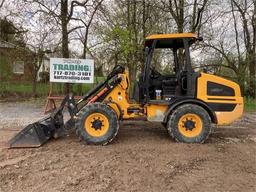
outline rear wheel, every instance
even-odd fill
[[[192,143],[203,143],[208,137],[211,132],[211,120],[209,115],[208,112],[201,107],[197,105],[191,104],[186,104],[177,108],[170,116],[168,123],[168,131],[171,136],[177,141],[179,142]]]
[[[112,141],[113,139],[117,134],[119,128],[119,124],[116,113],[108,106],[104,104],[100,103],[96,103],[85,106],[78,115],[78,118],[76,122],[76,126],[77,134],[81,140],[83,140],[86,144],[105,145]]]

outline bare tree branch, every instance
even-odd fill
[[[68,35],[69,34],[78,29],[84,28],[84,26],[77,26],[73,28],[68,31]]]
[[[0,9],[4,4],[5,0],[1,0],[0,5]]]

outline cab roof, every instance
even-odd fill
[[[198,38],[197,34],[191,33],[177,33],[173,34],[153,34],[146,37],[146,40],[165,39],[172,39],[187,38],[192,38],[196,39]]]
[[[178,33],[174,34],[154,34],[147,37],[146,38],[145,45],[146,47],[150,47],[155,40],[157,40],[157,42],[155,46],[155,48],[173,48],[177,49],[182,48],[184,47],[183,40],[184,39],[189,39],[189,43],[190,45],[197,41],[198,39],[198,38],[197,34],[191,33]]]

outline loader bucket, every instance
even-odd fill
[[[48,116],[47,117],[32,124],[30,124],[23,129],[9,141],[9,148],[18,148],[35,147],[39,147],[50,139],[53,138],[58,138],[64,136],[68,134],[67,129],[67,128],[71,130],[72,127],[74,127],[74,121],[73,117],[77,110],[76,104],[74,98],[72,94],[68,94],[63,100],[59,108],[54,111]],[[63,110],[65,106],[66,102],[67,103],[69,112],[71,116],[71,119],[66,122],[66,124],[64,124],[63,114]]]
[[[38,147],[45,143],[46,142],[51,138],[53,137],[56,129],[56,125],[54,120],[52,117],[48,117],[32,124],[30,124],[23,129],[9,141],[9,148],[19,148],[34,147]]]

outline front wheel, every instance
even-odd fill
[[[174,111],[170,116],[168,123],[168,131],[172,138],[173,137],[176,141],[180,142],[191,143],[203,143],[208,137],[211,132],[211,120],[209,115],[207,111],[201,107],[197,105],[191,104],[185,104],[174,110]]]
[[[117,116],[113,109],[106,105],[101,103],[93,103],[95,104],[90,104],[86,106],[79,112],[77,121],[76,122],[76,128],[77,134],[81,140],[83,140],[86,144],[105,145],[112,141],[117,134],[119,128],[119,124]]]

